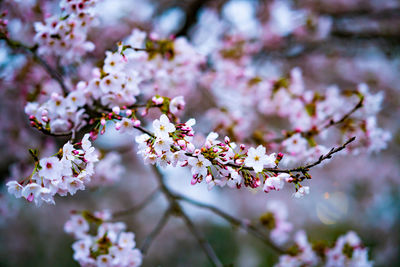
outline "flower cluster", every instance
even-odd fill
[[[34,201],[36,205],[40,206],[43,202],[55,204],[54,197],[57,194],[65,197],[68,193],[73,195],[79,190],[84,190],[86,185],[89,181],[94,172],[94,163],[98,161],[98,157],[97,153],[89,140],[89,134],[86,134],[80,143],[72,145],[69,141],[64,145],[62,150],[54,156],[43,158],[38,160],[35,152],[31,151],[36,161],[35,168],[29,177],[20,182],[14,181],[7,182],[8,192],[18,198],[23,197],[30,202]]]
[[[162,114],[160,118],[153,121],[154,134],[145,133],[135,138],[139,146],[138,154],[142,155],[146,164],[157,164],[163,167],[170,165],[183,167],[190,166],[192,175],[191,185],[202,182],[204,178],[210,189],[217,185],[221,187],[227,185],[232,188],[241,188],[242,185],[253,188],[257,188],[264,184],[264,191],[268,193],[272,190],[278,191],[283,188],[285,182],[294,182],[296,186],[296,191],[295,196],[300,197],[309,192],[309,187],[303,187],[298,183],[304,179],[299,180],[294,178],[286,171],[279,173],[278,164],[284,155],[280,154],[266,154],[266,148],[261,145],[256,148],[250,147],[246,152],[246,146],[242,144],[238,146],[227,137],[224,138],[224,142],[217,140],[219,134],[212,132],[208,135],[203,145],[197,149],[193,141],[195,120],[191,119],[184,123],[179,123],[175,124],[171,123],[167,115]]]
[[[318,263],[318,259],[317,254],[313,250],[311,244],[308,242],[306,234],[304,231],[301,230],[296,233],[294,237],[295,245],[289,249],[288,255],[283,255],[279,257],[279,262],[274,267],[285,267],[306,266],[316,266]]]
[[[295,245],[288,249],[288,254],[280,256],[279,263],[275,265],[276,267],[285,266],[321,266],[330,267],[341,266],[368,267],[373,265],[373,262],[368,260],[368,249],[363,247],[360,239],[357,234],[351,231],[344,235],[338,238],[335,244],[332,248],[327,246],[323,243],[316,243],[312,245],[308,242],[306,235],[304,231],[298,231],[295,236]]]
[[[223,116],[224,111],[213,110],[210,119],[215,121],[215,128],[221,131],[228,132],[235,128],[235,136],[237,140],[245,140],[251,138],[278,148],[287,154],[282,164],[289,165],[301,162],[314,160],[329,150],[323,143],[333,138],[339,143],[350,136],[357,136],[359,141],[348,150],[358,154],[361,149],[376,152],[386,148],[388,142],[391,138],[390,133],[378,127],[377,118],[383,99],[383,93],[372,94],[365,84],[360,84],[355,91],[344,91],[335,86],[328,87],[324,93],[306,90],[300,69],[296,68],[292,70],[289,78],[269,79],[255,75],[247,70],[247,65],[243,66],[235,61],[217,58],[215,64],[217,68],[217,73],[212,72],[204,85],[210,89],[216,97],[219,105],[235,116]],[[290,124],[289,129],[279,134],[264,126],[249,122],[248,117],[255,118],[260,115],[267,116],[276,116],[283,120],[288,120]],[[234,92],[235,97],[231,99],[220,93],[222,89],[228,87]],[[327,131],[334,125],[340,127],[340,131]],[[232,64],[236,64],[237,71],[233,71]],[[257,131],[252,129],[256,126]]]
[[[289,240],[289,234],[292,230],[293,226],[288,220],[287,222],[288,216],[288,212],[286,207],[283,203],[276,201],[270,201],[267,205],[267,212],[263,214],[260,218],[261,224],[267,228],[270,232],[270,237],[272,241],[278,245],[282,245]]]
[[[94,266],[101,267],[133,267],[140,266],[142,262],[142,255],[139,249],[135,248],[136,245],[134,233],[125,231],[126,225],[121,222],[110,222],[112,214],[106,211],[92,213],[85,212],[74,214],[71,217],[65,224],[64,228],[65,232],[73,235],[77,240],[72,246],[74,253],[73,257],[82,267],[90,267]],[[93,224],[93,231],[90,231],[91,224]]]
[[[149,37],[145,32],[135,29],[130,36],[128,36],[124,42],[120,44],[119,53],[122,53],[127,65],[127,69],[131,71],[136,71],[141,79],[140,86],[146,97],[158,94],[172,98],[181,95],[188,96],[188,93],[194,93],[197,85],[197,81],[201,78],[201,65],[205,63],[205,56],[197,52],[187,39],[182,37],[174,39],[162,39],[152,33]],[[107,56],[120,58],[122,56],[115,53]]]
[[[29,117],[32,126],[49,133],[63,133],[73,131],[77,131],[86,125],[86,120],[87,116],[83,107],[88,102],[88,97],[85,90],[79,85],[76,90],[69,93],[66,97],[58,89],[58,87],[49,88],[47,92],[39,99],[33,102],[28,102],[25,108],[25,112]]]
[[[363,247],[360,239],[355,232],[350,231],[346,234],[338,238],[336,242],[334,247],[327,250],[326,255],[326,267],[342,266],[346,266],[363,267],[372,266],[372,262],[368,260],[368,249]]]
[[[34,39],[39,46],[38,54],[43,55],[55,55],[60,57],[63,63],[70,63],[76,61],[86,53],[94,49],[94,43],[87,41],[87,32],[90,25],[94,18],[93,13],[93,8],[98,0],[63,0],[60,4],[63,14],[61,17],[53,16],[46,18],[44,23],[39,22],[35,23],[36,34]]]

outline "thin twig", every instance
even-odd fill
[[[331,119],[323,126],[318,129],[313,129],[299,133],[304,137],[312,137],[312,136],[321,132],[335,125],[338,125],[345,121],[348,118],[356,111],[363,106],[363,102],[364,98],[365,97],[361,96],[359,101],[350,111],[345,114],[339,119],[337,120]],[[291,137],[291,133],[289,135],[268,140],[268,143],[279,143]]]
[[[148,250],[151,244],[157,236],[160,233],[167,223],[169,218],[171,214],[171,209],[167,209],[169,210],[166,210],[154,229],[153,230],[146,238],[141,248],[142,253],[145,254]]]
[[[148,195],[144,200],[135,206],[130,208],[113,213],[113,217],[116,217],[128,215],[135,213],[141,210],[142,209],[154,199],[160,191],[159,188],[156,188],[153,192]]]
[[[318,160],[303,167],[296,168],[291,170],[291,171],[296,172],[302,172],[307,171],[311,168],[319,164],[323,161],[332,157],[332,155],[344,149],[345,147],[356,139],[356,137],[352,137],[341,146],[336,148],[332,148],[326,155],[321,155],[319,159]]]
[[[343,117],[336,121],[332,119],[333,120],[330,120],[328,124],[322,127],[320,131],[324,130],[334,125],[337,125],[343,122],[348,118],[356,111],[363,106],[363,102],[364,98],[365,97],[361,96],[359,101],[356,106],[354,106],[352,110],[351,110],[343,116]]]
[[[290,169],[267,168],[262,169],[265,171],[276,173],[282,173],[301,172],[308,171],[310,168],[315,166],[319,164],[323,161],[332,157],[332,155],[344,149],[349,143],[353,142],[356,138],[357,137],[352,137],[341,146],[337,148],[332,148],[326,155],[322,155],[318,160],[312,163],[303,166]],[[238,165],[231,163],[229,163],[225,165],[238,168],[242,167],[241,168],[243,169],[252,171],[253,169],[254,168],[243,166]]]

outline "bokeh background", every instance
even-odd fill
[[[287,204],[290,219],[296,229],[306,229],[311,240],[333,240],[350,230],[355,230],[370,249],[370,256],[377,266],[400,266],[400,50],[400,0],[310,0],[300,1],[278,0],[272,1],[216,0],[210,1],[188,0],[177,1],[125,0],[102,0],[97,8],[99,13],[97,24],[89,32],[89,39],[96,44],[96,50],[89,55],[76,77],[81,80],[86,72],[104,58],[104,53],[127,35],[136,27],[148,31],[154,31],[164,36],[179,35],[188,37],[199,51],[209,53],[226,25],[244,35],[262,37],[265,47],[255,64],[266,77],[276,77],[287,74],[294,66],[302,69],[307,89],[321,90],[334,83],[343,89],[352,88],[362,82],[368,84],[373,92],[383,92],[385,96],[379,119],[380,126],[391,132],[392,138],[387,149],[377,154],[340,156],[322,167],[312,171],[311,194],[300,200],[292,198],[292,188],[266,195],[262,192],[222,189],[207,190],[206,185],[191,186],[189,170],[166,169],[167,184],[178,192],[217,206],[231,214],[254,221],[264,212],[269,201],[278,200]],[[122,210],[135,205],[147,196],[157,186],[152,171],[136,154],[133,138],[109,132],[95,143],[102,151],[119,150],[123,169],[119,182],[106,186],[99,186],[77,193],[74,197],[58,198],[55,206],[44,206],[39,208],[8,195],[4,186],[9,177],[22,176],[21,170],[29,170],[31,163],[27,148],[40,148],[49,154],[66,141],[44,136],[29,127],[29,122],[24,113],[24,105],[29,94],[40,87],[43,81],[50,82],[43,70],[36,68],[26,55],[10,50],[4,43],[0,42],[0,266],[77,266],[72,257],[72,238],[62,231],[71,210]],[[213,246],[223,262],[232,263],[236,266],[271,266],[277,259],[277,255],[262,243],[210,213],[191,206],[184,207]],[[142,266],[208,266],[209,262],[179,218],[171,220],[152,246]],[[2,0],[1,10],[8,10],[11,37],[33,45],[33,22],[42,21],[46,13],[58,13],[58,1],[30,0]],[[160,194],[141,212],[119,218],[136,234],[136,241],[140,244],[156,224],[167,204]],[[186,117],[193,115],[199,118],[205,116],[199,104],[210,102],[205,94],[196,94],[197,105],[187,105]],[[207,119],[199,119],[198,131],[206,133],[210,128]]]

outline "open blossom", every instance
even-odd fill
[[[56,157],[51,157],[49,158],[45,158],[41,159],[39,163],[41,167],[39,171],[39,176],[49,180],[57,180],[61,179],[63,166],[62,162]]]
[[[306,151],[307,145],[307,141],[306,139],[302,137],[300,133],[297,133],[295,134],[289,138],[283,141],[282,144],[286,149],[289,153],[296,155],[297,155]]]
[[[76,238],[80,238],[84,237],[89,230],[89,223],[85,220],[83,216],[76,214],[78,215],[72,215],[70,219],[65,223],[64,227],[64,231],[68,233],[73,234]]]
[[[309,194],[309,192],[310,190],[308,186],[303,186],[299,188],[295,194],[294,192],[294,197],[296,198],[300,198],[307,194]]]
[[[116,130],[119,130],[120,133],[131,132],[131,131],[133,128],[134,123],[133,123],[132,119],[124,118],[121,121],[116,123]]]
[[[93,7],[96,2],[95,0],[77,1],[63,0],[60,4],[61,9],[65,12],[62,17],[53,16],[47,17],[44,23],[38,22],[34,23],[36,33],[35,40],[38,45],[39,43],[39,54],[44,55],[49,55],[53,54],[59,56],[63,63],[71,63],[81,58],[85,53],[94,50],[94,43],[87,41],[87,32],[93,18]]]
[[[207,174],[207,167],[211,166],[211,162],[202,155],[200,154],[199,156],[195,157],[190,157],[188,160],[189,164],[192,166],[191,171],[193,175],[197,175],[205,177]]]
[[[156,153],[160,154],[163,152],[169,152],[173,143],[173,139],[169,137],[161,136],[162,137],[157,137],[154,144],[154,149],[156,152]]]
[[[275,154],[267,155],[266,154],[266,148],[261,145],[259,145],[256,149],[252,147],[249,149],[247,157],[244,162],[246,166],[251,167],[253,167],[254,171],[258,173],[262,172],[265,166],[266,167],[274,167],[275,165],[275,158],[276,158]]]
[[[183,96],[178,96],[174,98],[171,101],[169,106],[170,112],[176,115],[179,111],[183,110],[185,106],[185,102]]]
[[[267,212],[268,210],[267,216],[262,217],[264,220],[261,222],[269,228],[271,240],[275,243],[279,245],[283,245],[284,243],[288,241],[290,232],[292,231],[293,226],[288,220],[288,211],[286,206],[283,202],[277,201],[267,201]]]
[[[161,138],[164,137],[168,137],[170,133],[175,131],[175,127],[174,124],[170,123],[169,119],[168,118],[165,114],[162,114],[159,120],[157,120],[153,121],[153,125],[155,133],[156,136]]]
[[[338,238],[336,242],[334,247],[328,250],[326,254],[327,258],[325,267],[329,267],[342,266],[348,267],[352,266],[357,267],[368,267],[373,266],[372,262],[368,260],[368,249],[362,247],[361,241],[355,232],[351,231],[346,234]]]
[[[8,193],[13,195],[17,198],[20,198],[22,195],[22,191],[24,188],[23,186],[16,181],[9,181],[6,185],[8,189]]]
[[[306,234],[302,229],[295,234],[294,240],[298,248],[298,250],[295,255],[283,255],[279,257],[279,263],[273,266],[275,267],[300,266],[316,266],[319,262],[318,258],[316,254],[312,249],[312,245],[308,242]]]
[[[268,177],[265,182],[263,190],[267,193],[272,190],[274,190],[278,191],[282,189],[283,189],[285,182],[289,177],[290,179],[290,175],[286,173],[282,173],[276,176]]]

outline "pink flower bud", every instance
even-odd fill
[[[180,166],[183,167],[189,166],[188,165],[188,161],[186,160],[183,162],[182,162]]]
[[[195,149],[194,153],[192,154],[196,156],[197,156],[201,154],[201,150],[199,149]]]
[[[194,175],[192,179],[191,180],[191,185],[195,185],[198,181],[197,179],[197,175]]]
[[[115,126],[115,128],[117,131],[120,130],[121,126],[122,126],[121,123],[122,122],[117,122]]]
[[[183,140],[181,139],[177,141],[178,145],[183,149],[185,149],[186,145],[186,142]]]
[[[195,150],[195,146],[191,143],[189,143],[188,142],[186,151],[190,152],[191,153]]]
[[[241,144],[240,147],[241,150],[245,150],[246,146],[243,144]]]
[[[34,200],[34,196],[32,193],[28,196],[27,200],[28,202],[32,202]]]
[[[225,136],[224,140],[226,144],[230,143],[230,138],[227,136]]]
[[[132,110],[128,109],[130,110],[126,110],[126,116],[131,116],[132,114]]]
[[[106,121],[103,117],[100,122],[102,126],[103,124],[103,127],[106,123]]]
[[[207,184],[211,182],[213,178],[211,174],[208,174],[206,177],[206,182]]]
[[[134,120],[133,123],[134,127],[139,127],[141,124],[142,123],[138,120]]]
[[[93,131],[91,132],[90,133],[90,137],[93,141],[97,139],[98,135],[98,133]]]
[[[207,140],[205,143],[205,147],[208,149],[211,148],[212,144]]]
[[[58,93],[53,92],[51,95],[51,99],[55,101],[58,100],[60,99],[58,98],[60,98]]]
[[[157,105],[161,105],[164,101],[165,100],[161,97],[157,97],[155,95],[152,99],[153,103]]]
[[[77,86],[77,90],[82,90],[86,88],[87,84],[87,83],[83,81],[79,81],[81,82],[78,82]]]

